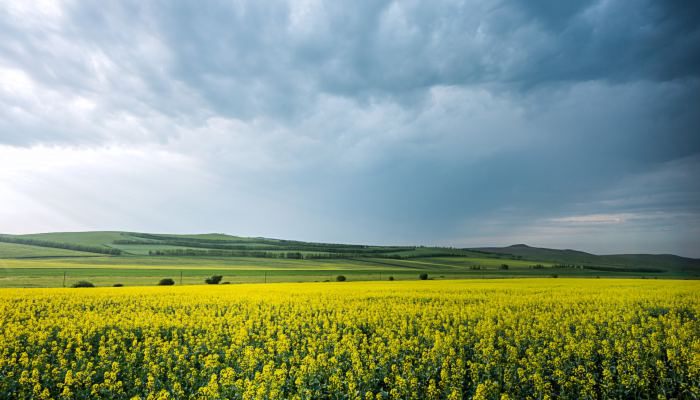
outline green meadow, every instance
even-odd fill
[[[596,258],[584,259],[578,252],[576,262],[567,263],[567,251],[536,252],[537,257],[528,257],[522,245],[514,246],[509,253],[508,248],[488,249],[458,249],[442,247],[374,246],[301,242],[277,239],[239,237],[220,234],[188,235],[149,234],[129,232],[80,232],[22,235],[0,235],[0,287],[54,287],[69,286],[80,280],[86,280],[98,286],[127,285],[154,285],[164,278],[171,278],[178,284],[202,284],[208,276],[223,275],[222,282],[236,283],[291,282],[316,282],[333,281],[341,274],[348,280],[415,280],[423,273],[432,279],[530,277],[591,277],[698,278],[697,260],[685,259],[675,264],[667,260],[662,264],[639,256],[623,258],[633,261],[620,263],[609,257],[598,263]]]

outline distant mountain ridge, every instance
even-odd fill
[[[467,250],[514,256],[526,260],[543,260],[561,263],[567,265],[598,265],[614,267],[631,267],[673,269],[685,272],[697,271],[700,267],[700,259],[690,258],[669,254],[624,254],[598,255],[571,249],[557,249],[534,247],[523,244],[516,244],[511,246],[501,247],[488,247],[468,248]]]

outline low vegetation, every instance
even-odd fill
[[[210,277],[205,279],[205,283],[208,284],[219,284],[223,278],[223,276],[221,275],[214,275]]]
[[[82,280],[84,281],[79,281],[72,284],[71,287],[74,288],[91,288],[96,286],[92,283],[88,281],[86,281]]]

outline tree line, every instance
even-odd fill
[[[298,251],[292,252],[277,251],[279,252],[265,251],[233,250],[207,249],[209,250],[189,249],[160,249],[156,250],[149,250],[149,256],[201,257],[242,257],[265,258],[310,260],[321,259],[351,259],[355,258],[368,257],[368,254],[364,252],[356,252],[334,253],[329,252],[303,253]],[[411,254],[380,254],[371,254],[371,258],[397,259],[397,260],[414,258],[431,257],[442,256],[440,257],[458,256],[462,255],[457,253]]]
[[[23,238],[11,236],[0,235],[0,242],[18,244],[29,245],[41,247],[55,248],[78,251],[111,255],[119,255],[123,252],[118,249],[78,244],[57,242],[35,239]]]
[[[240,244],[218,243],[194,241],[169,238],[171,239],[162,239],[157,242],[151,242],[136,240],[116,240],[112,243],[120,245],[164,245],[207,249],[224,250],[247,250],[259,252],[259,251],[272,250],[285,251],[289,250],[306,251],[330,253],[351,253],[374,254],[389,253],[416,249],[413,247],[340,247],[322,246],[314,244],[274,245],[260,245]]]

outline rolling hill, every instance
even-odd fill
[[[342,274],[351,280],[416,279],[420,273],[428,273],[431,278],[438,279],[572,276],[577,277],[617,276],[622,277],[700,278],[700,260],[668,255],[596,255],[574,250],[559,250],[517,245],[505,247],[458,248],[413,246],[384,246],[336,243],[320,243],[256,237],[242,237],[216,233],[183,235],[113,231],[94,232],[58,232],[21,235],[0,235],[0,286],[39,287],[67,285],[73,279],[86,279],[103,286],[118,283],[130,285],[152,285],[164,277],[179,277],[178,282],[185,284],[201,284],[208,275],[221,274],[230,282],[309,281],[329,281]]]
[[[566,265],[576,265],[595,268],[614,268],[630,270],[671,270],[686,273],[700,272],[700,259],[696,259],[667,254],[629,254],[597,255],[580,251],[568,249],[563,250],[533,247],[523,244],[504,247],[490,247],[472,248],[468,250],[508,256],[523,260],[545,260]]]

